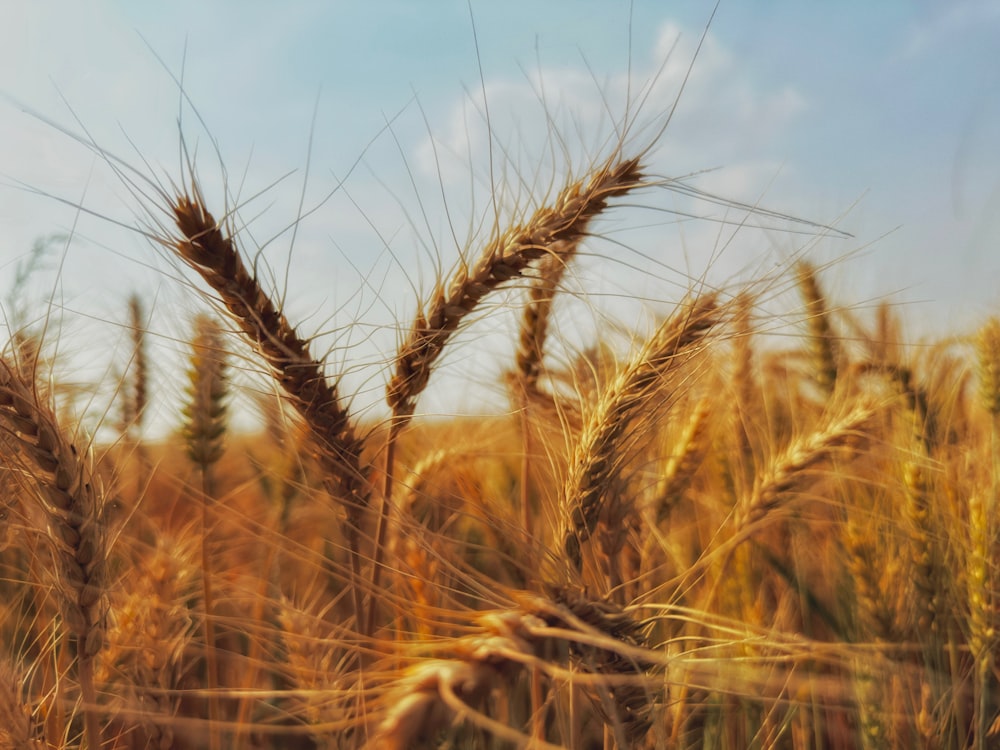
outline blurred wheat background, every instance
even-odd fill
[[[439,101],[419,97],[373,124],[346,166],[320,170],[330,135],[320,117],[296,133],[306,167],[289,176],[255,156],[238,161],[213,126],[214,98],[166,60],[157,72],[171,88],[171,155],[91,129],[93,101],[57,117],[21,102],[12,108],[90,164],[70,191],[4,167],[10,192],[70,217],[14,250],[3,278],[4,343],[0,366],[0,748],[987,748],[999,743],[997,505],[1000,488],[1000,320],[991,301],[972,293],[957,329],[852,280],[884,243],[861,236],[850,202],[819,218],[782,193],[773,162],[699,174],[684,107],[709,114],[707,85],[727,68],[726,7],[680,36],[660,27],[655,61],[605,78],[594,68],[574,87],[539,64],[517,97],[484,72],[471,75],[455,129],[434,130]],[[760,108],[729,112],[775,130],[800,107],[793,87]],[[622,40],[648,41],[643,4],[616,10]],[[955,240],[966,253],[979,252],[992,224],[977,215]],[[490,12],[473,7],[462,40],[489,27]],[[387,146],[403,168],[370,180]],[[970,4],[949,23],[989,22],[982,6]],[[704,137],[724,141],[733,126],[721,113]],[[494,48],[488,43],[467,58],[485,67]],[[400,123],[415,114],[424,129],[416,139]],[[883,259],[911,276],[890,243]],[[792,192],[814,175],[791,175]]]

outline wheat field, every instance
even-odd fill
[[[150,428],[151,374],[167,365],[150,354],[151,301],[134,294],[115,326],[128,333],[128,357],[108,377],[96,429],[75,408],[60,377],[59,331],[45,325],[46,311],[7,311],[8,339],[0,360],[0,588],[0,748],[202,749],[241,748],[986,748],[1000,744],[998,502],[1000,487],[1000,319],[939,342],[907,341],[900,314],[889,301],[855,310],[826,294],[825,269],[801,253],[768,277],[717,287],[699,279],[657,306],[648,331],[607,328],[581,346],[554,319],[563,304],[589,304],[587,290],[568,290],[566,280],[603,230],[596,224],[653,191],[679,187],[649,170],[646,158],[662,131],[638,128],[630,111],[610,147],[494,225],[460,257],[447,258],[396,326],[397,350],[384,361],[382,414],[357,414],[343,381],[351,353],[328,356],[291,316],[233,207],[210,205],[187,150],[175,175],[122,178],[148,207],[139,230],[179,269],[170,282],[195,288],[193,310],[185,310],[183,405],[164,434]],[[469,342],[464,332],[501,313],[515,321],[505,360],[489,382],[498,402],[477,417],[429,417],[418,408],[446,353]],[[237,410],[253,412],[255,429],[233,427]],[[837,234],[836,228],[805,224],[816,235]]]

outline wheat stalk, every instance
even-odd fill
[[[570,183],[561,191],[552,204],[541,207],[525,222],[501,232],[499,228],[472,265],[463,259],[444,282],[439,282],[432,292],[428,303],[422,306],[396,356],[394,373],[387,386],[386,397],[392,416],[385,454],[385,479],[375,545],[371,590],[378,589],[386,530],[392,494],[394,452],[398,434],[413,416],[417,399],[426,387],[435,364],[450,339],[463,321],[486,295],[512,279],[521,277],[532,262],[547,255],[553,257],[553,263],[565,263],[587,231],[591,220],[605,210],[611,198],[623,195],[644,185],[639,158],[623,160],[617,152],[590,173],[589,178]],[[371,631],[374,612],[374,598],[367,628]]]
[[[354,607],[359,624],[363,622],[363,600],[360,586],[362,565],[360,543],[361,515],[369,507],[370,489],[362,460],[363,440],[357,436],[349,414],[341,405],[338,391],[324,376],[322,364],[311,355],[307,342],[300,337],[245,265],[233,239],[224,235],[216,221],[206,208],[197,186],[192,185],[191,195],[179,195],[171,206],[181,235],[172,245],[182,258],[216,291],[248,340],[265,359],[292,406],[302,419],[317,450],[317,457],[326,474],[324,481],[332,497],[342,503],[346,512]]]
[[[719,322],[721,315],[714,296],[709,295],[681,305],[679,310],[664,322],[618,373],[598,398],[597,404],[585,422],[577,444],[563,489],[560,507],[564,509],[567,527],[563,537],[563,547],[572,566],[579,572],[582,565],[580,542],[589,538],[594,531],[605,505],[608,491],[615,486],[615,476],[619,468],[618,450],[632,418],[636,416],[654,389],[678,361],[685,350],[700,342],[711,328]]]

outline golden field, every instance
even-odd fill
[[[647,148],[630,152],[624,135],[616,148],[487,233],[483,243],[444,263],[411,318],[398,323],[398,348],[386,364],[383,417],[358,418],[335,366],[289,316],[231,213],[206,204],[189,159],[177,184],[146,180],[137,191],[168,218],[143,230],[198,283],[200,306],[189,325],[184,404],[164,439],[149,429],[150,374],[165,365],[150,355],[148,300],[133,295],[127,314],[129,357],[108,379],[97,438],[66,397],[55,331],[8,310],[9,337],[0,362],[0,447],[3,499],[0,544],[0,748],[211,748],[985,748],[1000,743],[998,507],[1000,492],[1000,320],[935,343],[907,341],[894,306],[844,307],[824,291],[824,270],[799,256],[773,277],[717,289],[696,281],[670,301],[649,331],[606,330],[582,347],[565,340],[553,317],[567,298],[566,277],[587,251],[595,221],[666,182],[646,170]],[[459,333],[499,312],[518,320],[505,363],[490,381],[503,402],[482,417],[421,418],[417,406]],[[233,430],[233,411],[252,403],[260,430]],[[773,311],[780,296],[796,298],[788,310]]]

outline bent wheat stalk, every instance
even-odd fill
[[[233,239],[224,235],[214,217],[207,210],[197,185],[193,185],[190,195],[176,196],[172,208],[181,236],[174,241],[173,247],[185,262],[216,291],[245,336],[265,359],[292,406],[300,415],[317,450],[317,459],[324,470],[327,490],[345,507],[355,612],[359,625],[365,621],[362,614],[360,529],[362,515],[369,506],[370,494],[366,472],[361,463],[363,440],[357,436],[349,414],[341,405],[337,388],[326,380],[322,364],[311,355],[307,342],[300,337],[245,265]]]
[[[447,343],[463,321],[487,294],[514,278],[521,277],[532,262],[551,255],[554,263],[565,263],[587,232],[591,220],[606,209],[611,198],[623,195],[645,184],[639,158],[623,159],[617,151],[585,179],[572,182],[561,191],[552,204],[541,207],[525,222],[501,232],[499,228],[479,256],[471,265],[463,258],[447,280],[436,285],[427,304],[419,311],[405,340],[397,353],[395,371],[387,387],[386,398],[392,413],[385,458],[385,481],[377,529],[371,587],[374,592],[378,589],[384,543],[392,492],[394,451],[397,437],[414,414],[417,399],[426,387],[433,368]],[[369,632],[375,612],[369,611]]]
[[[557,197],[552,205],[539,208],[527,222],[497,233],[471,266],[463,260],[445,284],[439,283],[432,293],[429,304],[418,313],[409,334],[397,353],[395,373],[387,387],[387,401],[392,411],[395,424],[405,424],[413,414],[417,398],[427,385],[433,366],[450,338],[464,319],[487,294],[511,279],[521,276],[531,262],[549,254],[564,258],[575,249],[576,242],[586,234],[590,221],[606,209],[610,199],[627,193],[645,184],[638,158],[623,160],[616,154],[596,169],[587,180],[571,183]]]

